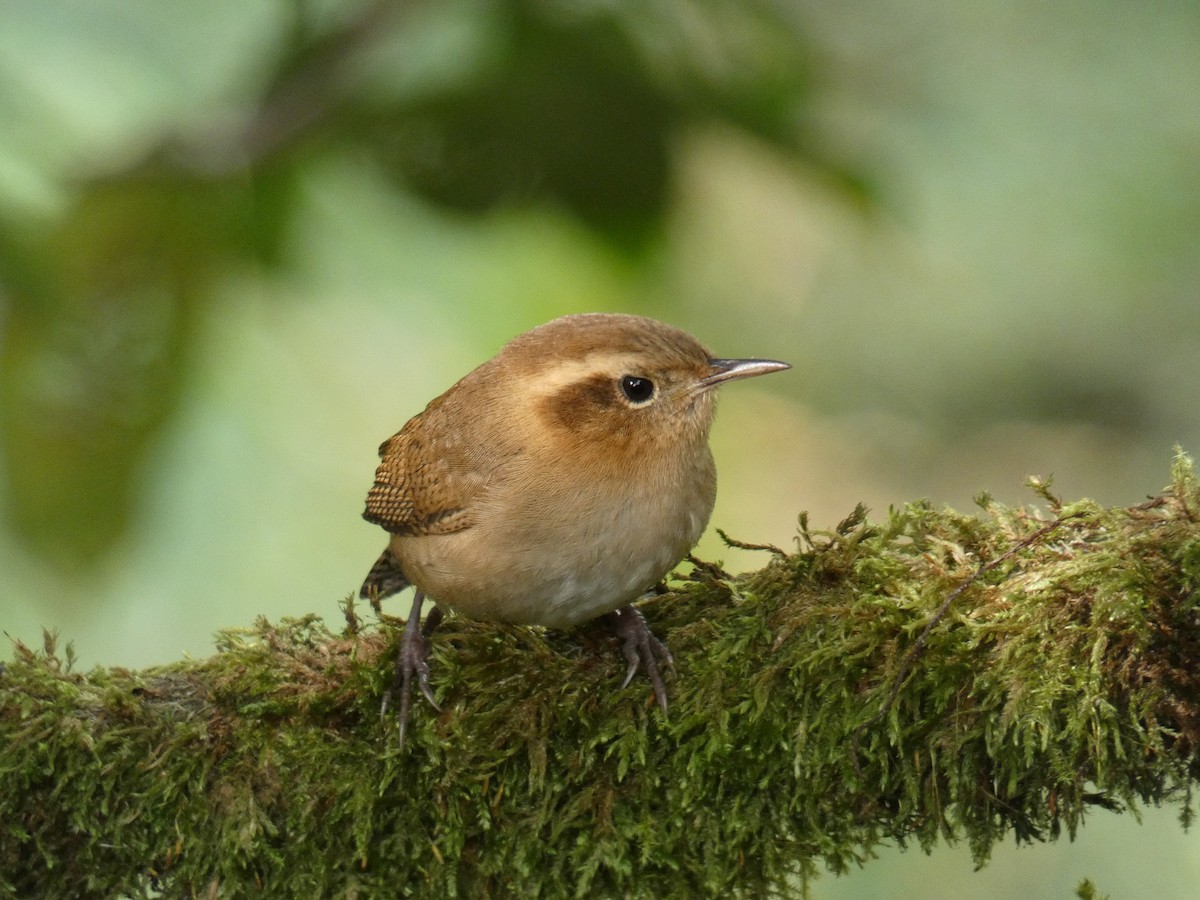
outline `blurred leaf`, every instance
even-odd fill
[[[136,473],[149,440],[175,407],[183,377],[193,311],[217,262],[224,262],[233,247],[253,246],[246,233],[255,216],[245,214],[245,190],[233,192],[163,177],[141,176],[88,186],[69,215],[53,227],[42,229],[7,227],[0,231],[0,254],[8,312],[0,361],[0,430],[8,487],[6,514],[15,530],[39,553],[67,570],[88,566],[120,538],[129,515]]]
[[[334,104],[319,90],[306,108],[337,107],[334,133],[356,136],[400,181],[440,204],[474,214],[502,204],[547,203],[564,207],[617,244],[636,249],[657,232],[672,190],[672,144],[687,127],[722,121],[756,133],[832,176],[831,180],[858,193],[864,180],[806,146],[803,111],[808,83],[808,50],[799,26],[768,3],[575,3],[508,0],[472,6],[479,32],[469,37],[458,4],[420,6],[420,24],[410,14],[369,32],[356,23],[345,26],[359,42],[321,35],[312,65],[324,72],[354,69],[330,63],[329,46],[370,59],[366,74]],[[417,29],[461,53],[455,65],[414,64],[409,29]],[[294,83],[312,85],[313,78],[293,66],[287,77]],[[289,91],[277,85],[272,95],[285,97]],[[426,21],[441,14],[440,29]],[[373,26],[382,24],[368,11]]]
[[[509,31],[510,45],[498,69],[462,92],[416,104],[374,124],[379,148],[396,172],[426,196],[454,208],[476,212],[498,204],[548,200],[564,205],[591,225],[614,236],[642,233],[660,220],[668,192],[668,137],[680,115],[649,81],[627,41],[611,18],[599,18],[563,27],[546,22],[515,8]]]

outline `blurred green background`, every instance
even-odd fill
[[[230,0],[5,0],[0,22],[0,629],[35,645],[44,625],[75,641],[83,664],[142,666],[209,652],[215,629],[312,611],[333,618],[383,545],[382,533],[358,519],[380,441],[510,336],[560,314],[592,310],[643,312],[688,328],[720,354],[787,358],[795,371],[726,389],[714,437],[722,487],[713,523],[744,540],[790,544],[799,510],[827,528],[862,500],[877,511],[920,496],[965,509],[983,488],[1010,502],[1029,500],[1023,477],[1052,474],[1061,493],[1132,504],[1164,484],[1174,443],[1200,452],[1200,12],[1196,0],[1016,0],[865,2],[494,0],[391,3]],[[815,898],[1068,897],[1085,875],[1116,897],[1193,897],[1200,878],[1200,848],[1168,809],[1144,816],[1095,816],[1076,843],[1003,850],[978,874],[964,849],[884,854],[861,872],[817,884]],[[742,570],[763,562],[708,537],[699,552]]]

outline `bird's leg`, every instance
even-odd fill
[[[435,700],[429,683],[428,648],[425,638],[435,629],[442,619],[442,612],[435,605],[431,610],[422,629],[420,614],[425,594],[418,589],[414,594],[413,603],[404,630],[397,656],[393,683],[384,696],[381,708],[381,717],[385,715],[394,692],[399,692],[399,746],[403,748],[411,702],[411,684],[414,673],[421,692],[434,709],[440,711],[440,707]]]
[[[653,635],[640,611],[631,604],[610,614],[616,632],[623,640],[622,649],[628,664],[626,676],[622,684],[622,689],[628,686],[640,665],[644,665],[660,709],[666,714],[668,707],[665,685],[660,672],[659,663],[673,668],[673,658],[666,645]]]

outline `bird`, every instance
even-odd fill
[[[379,600],[413,586],[414,594],[397,653],[394,684],[384,697],[384,713],[393,690],[399,692],[399,742],[402,747],[408,723],[413,679],[434,710],[440,710],[430,686],[427,640],[447,610],[467,619],[565,629],[606,615],[620,638],[627,668],[622,690],[643,666],[663,714],[669,709],[661,667],[674,665],[669,649],[652,632],[633,602],[656,586],[691,550],[709,522],[716,495],[716,470],[708,439],[715,412],[715,389],[728,382],[788,369],[789,363],[769,359],[716,357],[687,331],[647,317],[606,313],[564,315],[521,334],[435,399],[378,448],[380,459],[362,517],[390,533],[388,543],[362,584],[359,596]],[[421,612],[426,597],[434,604],[422,627]]]

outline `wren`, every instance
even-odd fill
[[[656,585],[694,546],[707,524],[715,501],[716,472],[708,441],[715,410],[715,388],[727,382],[790,368],[776,360],[716,358],[689,333],[652,319],[630,315],[584,314],[561,317],[516,337],[432,402],[379,448],[380,461],[363,517],[391,532],[389,543],[363,583],[360,596],[383,598],[412,585],[415,591],[396,662],[400,743],[406,732],[413,676],[426,699],[438,709],[430,688],[426,638],[442,618],[441,607],[471,619],[564,628],[606,615],[613,620],[628,666],[622,689],[643,665],[662,711],[669,705],[659,665],[672,665],[670,653],[631,603]],[[422,629],[420,614],[426,595],[435,603]]]

